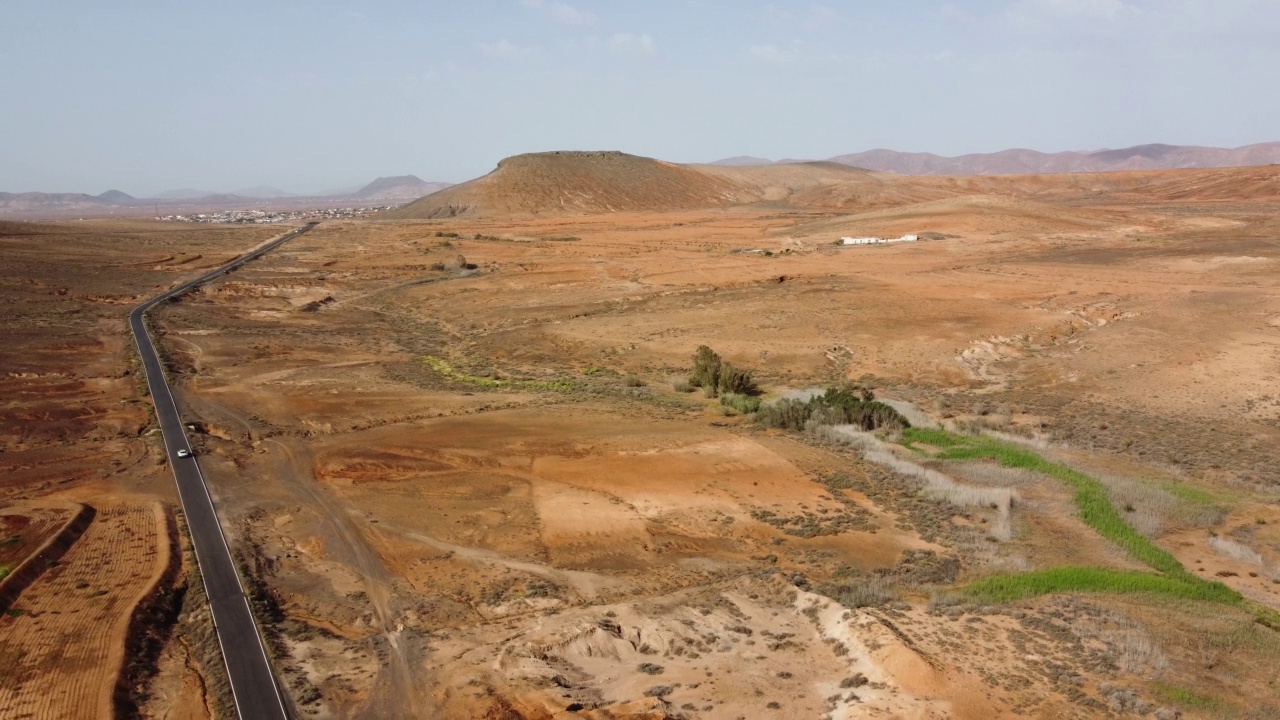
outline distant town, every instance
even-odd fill
[[[322,219],[357,218],[367,217],[375,213],[395,208],[400,205],[381,205],[375,206],[283,211],[245,210],[232,210],[219,212],[157,216],[155,220],[182,222],[228,224],[267,224]]]

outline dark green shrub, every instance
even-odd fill
[[[716,386],[717,391],[722,394],[729,393],[743,395],[757,395],[759,390],[753,379],[752,375],[749,371],[738,368],[729,363],[723,363]]]
[[[714,397],[718,394],[730,393],[742,395],[758,395],[760,391],[750,371],[736,367],[729,363],[723,362],[719,355],[705,345],[699,347],[695,354],[693,371],[688,382],[690,386],[703,388],[706,397]]]
[[[711,388],[713,392],[717,389],[720,374],[723,364],[720,357],[706,345],[699,347],[695,353],[693,371],[689,380],[690,385],[696,387]]]
[[[822,395],[816,396],[806,402],[785,399],[761,408],[756,417],[758,422],[768,427],[777,427],[796,431],[803,430],[809,422],[824,425],[855,425],[866,431],[884,428],[901,430],[911,426],[909,422],[890,406],[875,400],[869,389],[830,388]]]

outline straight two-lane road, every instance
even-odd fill
[[[223,656],[237,712],[242,720],[271,719],[288,720],[289,713],[269,661],[231,552],[225,538],[211,497],[195,456],[180,457],[178,452],[190,447],[176,404],[163,372],[162,365],[144,322],[145,313],[156,305],[187,292],[196,286],[232,271],[313,228],[316,223],[309,223],[205,275],[170,290],[140,305],[131,312],[129,322],[138,350],[189,530]]]

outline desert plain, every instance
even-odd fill
[[[299,717],[582,718],[1275,718],[1280,708],[1280,167],[991,177],[903,177],[820,163],[743,168],[674,165],[615,153],[552,153],[508,158],[491,174],[366,220],[325,222],[248,265],[155,310],[149,318],[291,709]],[[4,406],[0,411],[0,715],[7,717],[231,717],[234,713],[196,567],[125,318],[138,303],[268,241],[289,228],[108,221],[0,223]],[[902,421],[879,427],[769,422],[769,408],[798,405],[833,387],[890,405]],[[699,346],[753,375],[756,399],[689,386]],[[907,235],[916,242],[844,247],[840,237]]]

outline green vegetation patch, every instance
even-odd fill
[[[1162,701],[1191,710],[1212,711],[1222,711],[1226,704],[1217,698],[1199,693],[1181,686],[1156,681],[1152,683],[1152,688]]]
[[[1006,602],[1050,594],[1070,592],[1131,593],[1147,593],[1184,599],[1232,604],[1240,604],[1243,600],[1238,593],[1219,583],[1197,579],[1193,583],[1179,578],[1142,571],[1067,566],[1031,572],[991,576],[970,583],[962,589],[974,597],[991,602]]]
[[[725,407],[733,409],[742,414],[749,414],[757,412],[761,406],[761,402],[759,398],[751,396],[734,393],[725,393],[720,396],[720,404]]]
[[[433,356],[425,356],[422,361],[436,372],[449,380],[485,388],[507,388],[531,390],[542,390],[565,391],[574,389],[574,385],[571,381],[559,379],[550,381],[522,380],[506,380],[476,376],[458,371],[443,359]]]
[[[965,591],[977,597],[997,602],[1023,599],[1040,595],[1068,592],[1148,593],[1186,599],[1242,605],[1243,599],[1239,594],[1221,583],[1207,581],[1189,572],[1169,553],[1138,532],[1126,522],[1111,502],[1105,486],[1095,479],[1063,465],[1049,461],[1029,449],[987,437],[960,435],[941,430],[909,428],[903,431],[903,445],[918,451],[917,443],[938,448],[937,458],[944,460],[994,460],[1004,466],[1026,469],[1060,479],[1075,489],[1074,500],[1082,520],[1101,535],[1121,547],[1135,559],[1161,573],[1068,566],[1026,573],[997,575],[978,580],[965,587]]]
[[[0,580],[2,580],[10,574],[11,568],[5,565],[0,565]]]
[[[1181,483],[1160,483],[1159,487],[1175,497],[1193,504],[1205,506],[1214,506],[1220,503],[1223,498],[1209,491]]]
[[[1188,572],[1172,555],[1132,528],[1113,506],[1106,489],[1099,481],[1065,466],[1048,461],[1029,449],[980,436],[964,436],[933,429],[908,428],[902,433],[906,443],[925,443],[942,449],[937,458],[945,460],[970,460],[993,459],[1003,466],[1027,469],[1063,480],[1075,489],[1074,501],[1084,522],[1104,537],[1120,546],[1134,558],[1156,570],[1186,582],[1201,583],[1205,582]]]
[[[908,432],[904,432],[902,442],[904,446],[917,451],[916,443],[922,443],[944,449],[964,446],[973,441],[981,440],[978,438],[972,438],[948,432],[944,430],[927,428],[911,428]]]

